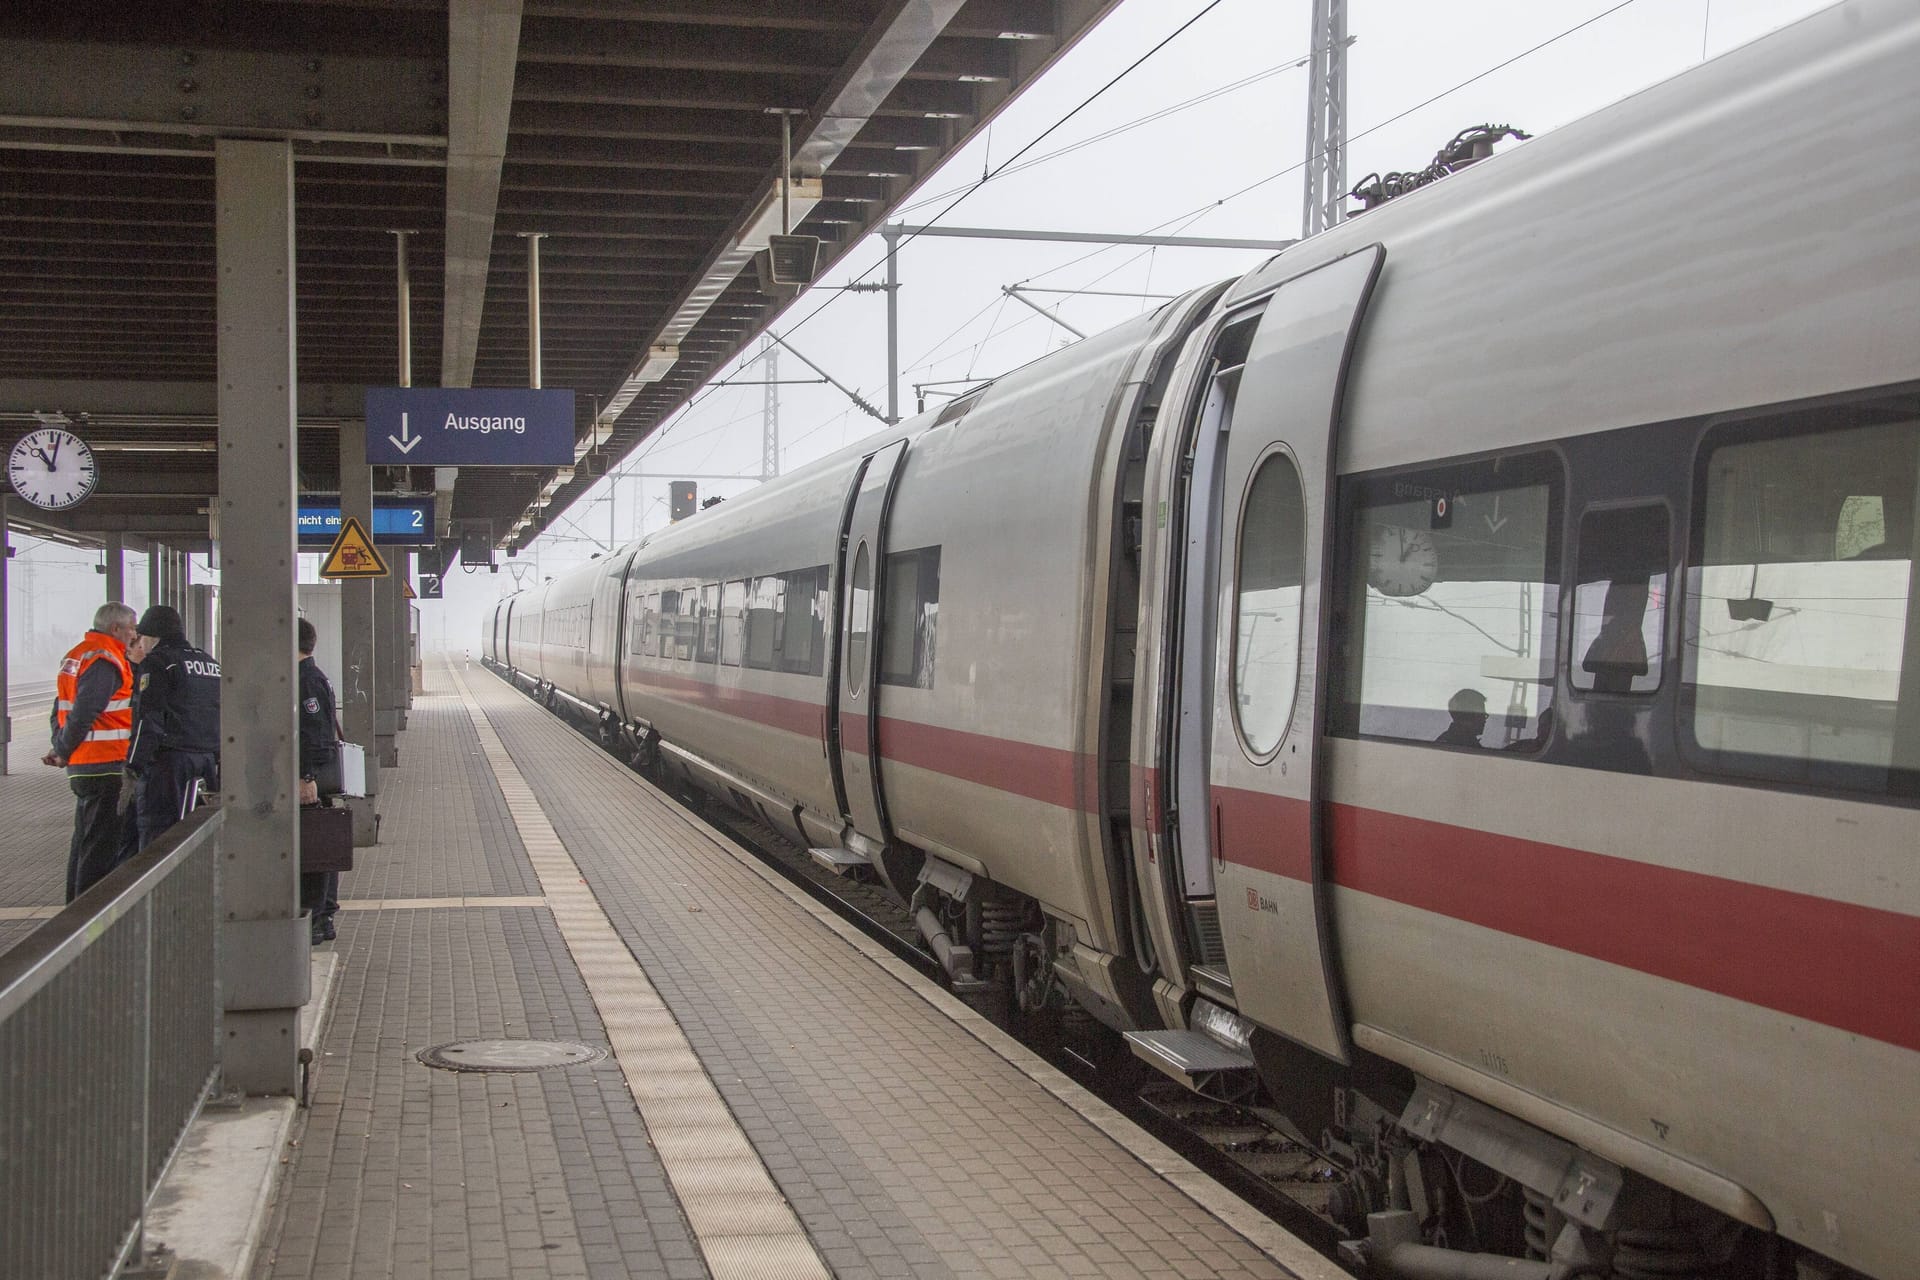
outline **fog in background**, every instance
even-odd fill
[[[1309,0],[1127,0],[921,188],[900,220],[951,225],[1265,238],[1299,235]],[[1540,134],[1820,8],[1820,0],[1471,0],[1349,0],[1349,186],[1373,171],[1421,169],[1454,133],[1485,121]],[[1125,293],[1126,297],[1035,293],[1029,296],[1091,334],[1158,304],[1158,297],[1247,271],[1266,253],[925,238],[900,249],[901,411],[915,411],[914,383],[930,383],[928,405],[980,378],[996,376],[1067,344],[1072,334],[1001,294],[1002,285]],[[666,485],[684,473],[758,475],[765,387],[708,387],[517,558],[501,556],[499,572],[451,570],[442,602],[419,603],[424,649],[477,650],[484,621],[498,598],[666,524]],[[17,535],[8,588],[10,685],[51,689],[54,662],[79,636],[105,593],[99,554]],[[774,329],[874,404],[885,407],[885,298],[815,288],[797,301]],[[781,471],[791,471],[882,428],[835,390],[821,385],[780,386]],[[821,281],[827,286],[882,278],[882,242],[873,235]],[[1201,11],[1204,15],[990,182],[975,185]],[[128,603],[146,605],[145,556],[128,555]],[[700,497],[739,495],[758,480],[699,480]],[[720,374],[765,379],[757,341],[749,358]],[[781,353],[780,378],[813,377],[795,357]],[[301,580],[313,581],[318,557],[302,556]],[[193,580],[209,580],[201,558]]]

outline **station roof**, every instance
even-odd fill
[[[344,0],[183,0],[167,4],[20,1],[0,11],[0,449],[42,421],[66,421],[103,456],[100,491],[67,515],[32,514],[40,527],[86,534],[122,532],[176,545],[204,544],[216,480],[214,147],[217,137],[290,138],[294,153],[301,488],[326,493],[338,488],[337,428],[359,425],[362,389],[398,381],[397,231],[407,231],[414,386],[528,386],[528,235],[539,234],[543,385],[578,392],[578,470],[462,468],[451,492],[454,527],[487,521],[497,542],[556,479],[548,511],[559,511],[640,442],[788,304],[761,292],[751,253],[778,224],[782,110],[793,114],[795,231],[821,235],[824,271],[1118,0]],[[432,489],[432,469],[410,468],[405,487]],[[514,544],[545,527],[540,512]]]

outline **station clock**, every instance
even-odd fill
[[[57,427],[40,427],[21,438],[11,450],[8,467],[9,479],[14,491],[29,503],[46,510],[65,510],[83,501],[94,491],[98,478],[97,464],[92,449],[73,432]]]

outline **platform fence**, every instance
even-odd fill
[[[112,1276],[140,1250],[146,1203],[217,1077],[219,1065],[218,908],[218,809],[195,812],[0,957],[0,1276],[58,1280]]]

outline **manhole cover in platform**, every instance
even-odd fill
[[[448,1043],[421,1051],[417,1056],[426,1065],[447,1070],[469,1072],[525,1072],[590,1063],[606,1056],[606,1050],[578,1043],[557,1041],[500,1039],[476,1039]]]

